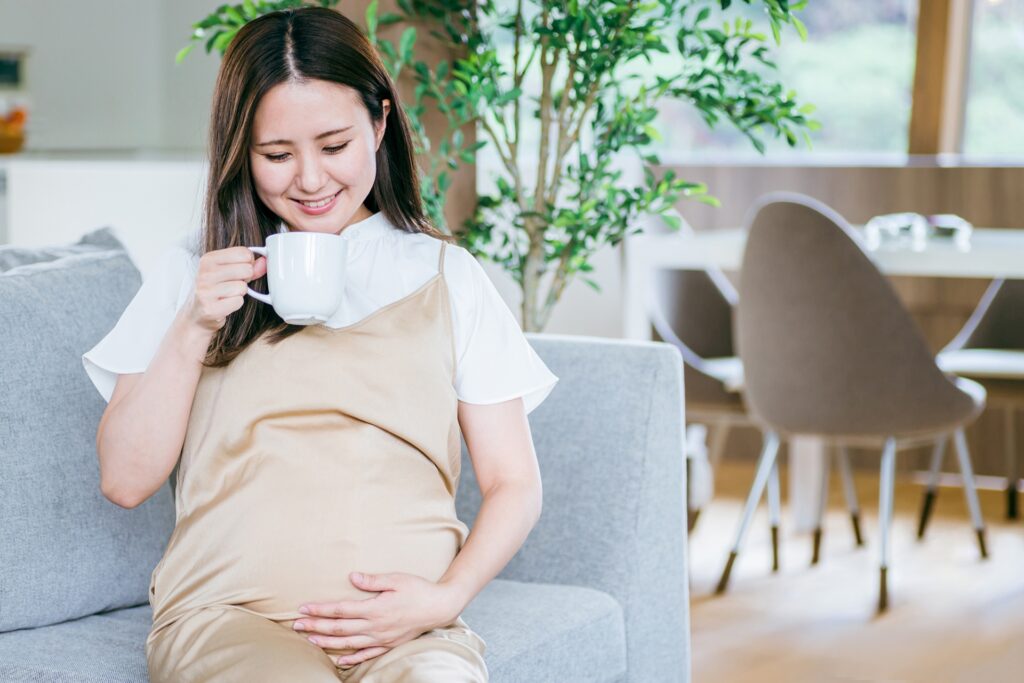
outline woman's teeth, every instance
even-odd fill
[[[320,208],[327,205],[333,200],[337,193],[325,199],[315,202],[299,201],[304,205],[310,208]]]

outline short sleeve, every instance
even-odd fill
[[[548,397],[558,380],[530,345],[517,320],[475,258],[462,247],[449,247],[445,275],[456,282],[451,283],[453,302],[456,366],[455,387],[458,399],[466,403],[491,404],[522,397],[527,415]]]
[[[191,255],[185,248],[176,247],[164,253],[152,273],[143,283],[120,317],[113,329],[91,349],[81,356],[86,373],[105,400],[109,403],[119,374],[142,373],[147,369],[188,290],[191,281],[188,277]]]

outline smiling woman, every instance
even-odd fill
[[[301,11],[272,12],[246,24],[228,45],[216,83],[210,122],[209,178],[204,213],[203,252],[210,252],[238,245],[259,245],[283,223],[289,229],[338,234],[379,211],[398,229],[452,241],[431,226],[423,210],[408,120],[398,102],[397,91],[378,55],[356,25],[335,10],[311,7]],[[257,302],[246,298],[238,315],[231,316],[216,334],[206,359],[211,366],[222,366],[265,332],[276,342],[300,331],[283,323]],[[302,28],[307,16],[323,23],[320,27]],[[266,293],[266,281],[260,277],[252,288]]]
[[[557,379],[539,359],[477,261],[424,219],[406,121],[391,81],[366,38],[351,21],[331,9],[309,8],[268,13],[241,27],[225,54],[214,95],[210,136],[210,167],[202,254],[171,253],[160,276],[146,281],[111,332],[82,361],[110,402],[97,431],[103,494],[123,507],[136,507],[162,486],[176,463],[176,527],[149,583],[153,622],[146,644],[150,681],[404,681],[482,683],[488,679],[484,643],[461,618],[462,611],[520,548],[540,514],[542,485],[526,415],[550,393]],[[266,261],[246,249],[283,230],[334,234],[346,242],[342,306],[324,324],[290,325],[245,294],[250,281],[265,288]],[[461,435],[465,437],[482,498],[471,535],[454,510],[462,463]]]
[[[386,131],[386,120],[391,108],[390,100],[382,100],[383,116],[379,122],[372,121],[356,90],[339,84],[318,80],[287,82],[276,85],[263,96],[256,110],[253,132],[254,143],[250,153],[253,178],[257,197],[291,228],[319,232],[339,233],[346,225],[338,226],[340,217],[348,216],[348,223],[364,220],[372,214],[360,200],[371,192],[376,172],[375,158]],[[356,122],[340,127],[329,128],[338,120]]]

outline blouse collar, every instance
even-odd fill
[[[380,210],[369,217],[358,222],[349,225],[340,232],[339,236],[345,239],[358,240],[368,240],[383,237],[395,229],[391,223]],[[279,225],[279,233],[289,232],[283,221]]]

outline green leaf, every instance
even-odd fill
[[[191,50],[195,47],[195,43],[190,43],[183,48],[176,54],[175,59],[175,63],[180,63]]]
[[[201,29],[210,28],[221,24],[221,20],[219,16],[215,14],[216,15],[211,15],[205,18],[199,22],[193,25],[194,28],[203,28]]]
[[[699,195],[692,198],[695,200],[695,201],[715,207],[720,207],[721,205],[720,201],[716,198],[710,195]]]
[[[446,192],[451,185],[451,176],[447,172],[443,172],[438,175],[437,179],[437,183],[438,189],[442,192]]]
[[[797,31],[802,41],[806,41],[808,37],[808,33],[806,27],[801,20],[796,17],[791,17],[791,21],[793,25]]]
[[[376,36],[378,21],[377,16],[378,4],[378,0],[372,0],[369,4],[365,12],[365,20],[368,35],[372,36]]]
[[[661,217],[664,222],[671,228],[675,230],[679,230],[682,224],[681,217],[675,214],[663,214]]]
[[[412,55],[413,49],[416,39],[416,29],[413,27],[408,27],[402,33],[399,44],[399,53],[403,62],[407,63],[412,61]]]
[[[235,7],[229,7],[225,8],[225,12],[235,26],[241,26],[245,24],[247,20]]]
[[[213,43],[213,48],[223,53],[233,38],[237,30],[237,29],[227,31],[223,32],[216,36],[216,38]]]
[[[223,31],[219,29],[206,41],[205,47],[206,53],[210,53],[214,49],[214,45],[218,38],[222,35]]]

